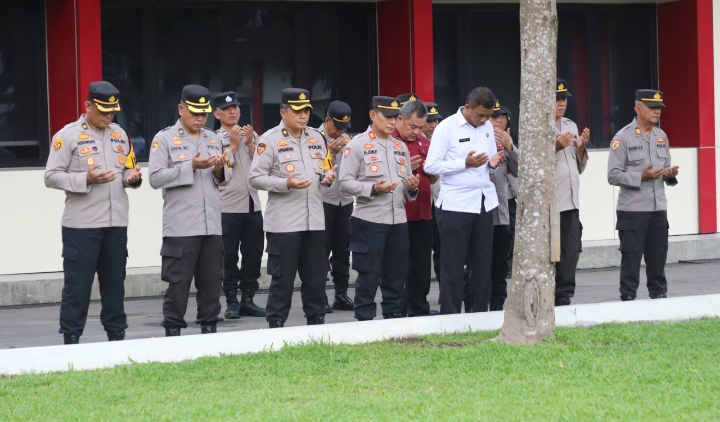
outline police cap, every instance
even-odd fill
[[[411,101],[420,101],[420,98],[418,94],[412,93],[406,93],[408,94],[403,94],[399,95],[396,97],[402,107],[406,102]]]
[[[215,108],[224,109],[230,106],[235,105],[240,106],[240,102],[238,101],[236,93],[232,91],[224,92],[218,94],[213,97],[213,104]]]
[[[191,113],[209,113],[213,110],[210,104],[210,93],[208,89],[199,85],[186,85],[182,91],[181,101]]]
[[[288,105],[294,110],[301,110],[305,108],[313,108],[310,102],[310,96],[309,91],[299,88],[286,88],[281,91],[281,104]]]
[[[386,117],[395,117],[399,115],[401,110],[399,101],[396,98],[384,96],[373,96],[372,99],[372,108],[378,111]]]
[[[439,113],[439,109],[437,104],[433,102],[426,102],[424,103],[428,111],[427,117],[427,121],[430,122],[437,120],[442,120],[443,118]]]
[[[333,101],[328,105],[327,114],[332,120],[336,128],[341,129],[346,129],[350,127],[351,113],[351,109],[349,105],[345,102],[335,100],[337,101]]]
[[[491,117],[498,117],[502,115],[504,115],[507,117],[508,121],[511,119],[511,113],[507,107],[503,106],[501,106],[499,102],[496,101],[496,104],[491,115]]]
[[[564,79],[558,78],[556,80],[556,98],[563,98],[572,97],[572,95],[568,90],[567,86],[568,87],[567,83]]]
[[[650,108],[654,108],[665,107],[663,100],[664,97],[662,92],[657,90],[647,89],[636,90],[635,97],[636,95],[636,101],[640,101]]]
[[[121,109],[119,103],[119,92],[117,88],[109,82],[103,81],[98,81],[90,83],[89,87],[87,100],[95,104],[98,110],[102,112],[107,112],[120,111]]]

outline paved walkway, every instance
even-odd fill
[[[62,343],[62,337],[58,332],[59,304],[0,308],[0,349],[54,345]],[[720,293],[720,260],[710,260],[669,265],[666,269],[669,285],[669,297]],[[578,271],[576,295],[573,304],[606,302],[619,300],[618,284],[619,268]],[[164,331],[160,324],[162,317],[162,297],[125,300],[129,326],[126,338],[133,339],[163,336]],[[84,343],[107,340],[99,320],[100,304],[95,300],[90,307],[86,331],[80,340]],[[268,328],[264,318],[243,317],[238,320],[226,320],[218,324],[218,332]],[[295,292],[292,309],[286,326],[305,325],[299,292]],[[326,316],[326,323],[347,322],[354,320],[352,311],[336,311]],[[437,310],[438,284],[433,281],[429,297],[432,308]],[[191,298],[186,319],[192,322],[195,312],[195,300]],[[638,299],[648,299],[643,273]],[[267,293],[259,293],[255,299],[259,305],[264,306],[267,298]],[[199,327],[192,323],[184,333],[199,334]],[[327,290],[332,300],[332,290]],[[351,288],[350,295],[354,293]]]

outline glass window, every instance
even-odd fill
[[[44,1],[25,1],[23,2],[4,2],[0,7],[0,166],[37,165],[44,165],[48,149],[47,111],[44,32]]]
[[[443,10],[436,7],[433,10],[433,41],[434,47],[433,51],[434,71],[434,98],[443,116],[447,116],[454,113],[459,106],[464,94],[459,91],[458,82],[458,14],[456,10]]]

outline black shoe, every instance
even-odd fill
[[[269,321],[269,328],[273,329],[274,328],[280,328],[284,327],[284,322],[282,321]]]
[[[79,340],[80,336],[77,335],[64,333],[63,335],[64,339],[64,344],[79,344]]]
[[[491,299],[489,307],[489,311],[502,311],[504,306],[504,299],[500,298],[498,299]]]
[[[322,325],[326,322],[323,315],[315,315],[317,316],[309,317],[307,319],[307,325]]]
[[[436,315],[440,315],[440,314],[439,310],[432,310],[432,308],[429,312],[429,315],[432,316]]]
[[[216,325],[214,324],[202,324],[201,327],[201,334],[208,334],[215,333],[217,332]]]
[[[383,318],[386,319],[406,318],[406,314],[402,312],[394,312],[396,313],[383,314]]]
[[[226,319],[240,319],[240,304],[237,299],[237,289],[232,289],[228,291],[225,291],[226,303],[227,304],[225,313],[224,315]]]
[[[620,296],[621,301],[633,301],[635,300],[635,296],[634,295],[624,294]]]
[[[242,289],[241,292],[240,311],[240,315],[244,316],[259,317],[265,317],[266,313],[265,309],[255,304],[253,301],[254,296],[256,291],[253,289]]]
[[[330,305],[326,294],[324,296],[324,308],[323,312],[326,314],[331,313],[333,313],[333,307]]]
[[[331,308],[335,310],[351,311],[354,309],[354,305],[353,300],[348,297],[347,292],[347,288],[342,289],[336,288],[335,293],[334,302]]]
[[[125,330],[122,330],[118,331],[107,331],[107,335],[108,341],[121,341],[125,339],[126,335]]]
[[[372,318],[362,318],[355,316],[356,320],[359,321],[370,321],[374,319]]]
[[[665,293],[660,293],[656,294],[651,294],[650,297],[652,299],[662,299],[667,298],[667,294]]]
[[[555,297],[555,306],[567,306],[571,304],[571,299],[568,297],[565,296]]]
[[[166,337],[179,336],[181,335],[181,327],[172,327],[170,328],[165,328],[165,335]]]

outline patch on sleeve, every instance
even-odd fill
[[[618,139],[614,139],[611,144],[611,148],[614,152],[615,151],[621,146],[621,141]]]
[[[266,146],[265,143],[262,142],[258,144],[256,150],[258,155],[260,155],[266,150]]]
[[[61,148],[63,144],[63,139],[61,138],[56,138],[54,142],[53,143],[53,148],[55,152],[59,151]]]
[[[351,147],[347,147],[344,149],[343,156],[344,159],[348,157],[349,156],[351,151]]]
[[[153,155],[157,150],[159,146],[159,144],[158,142],[155,142],[152,144],[151,151]]]

